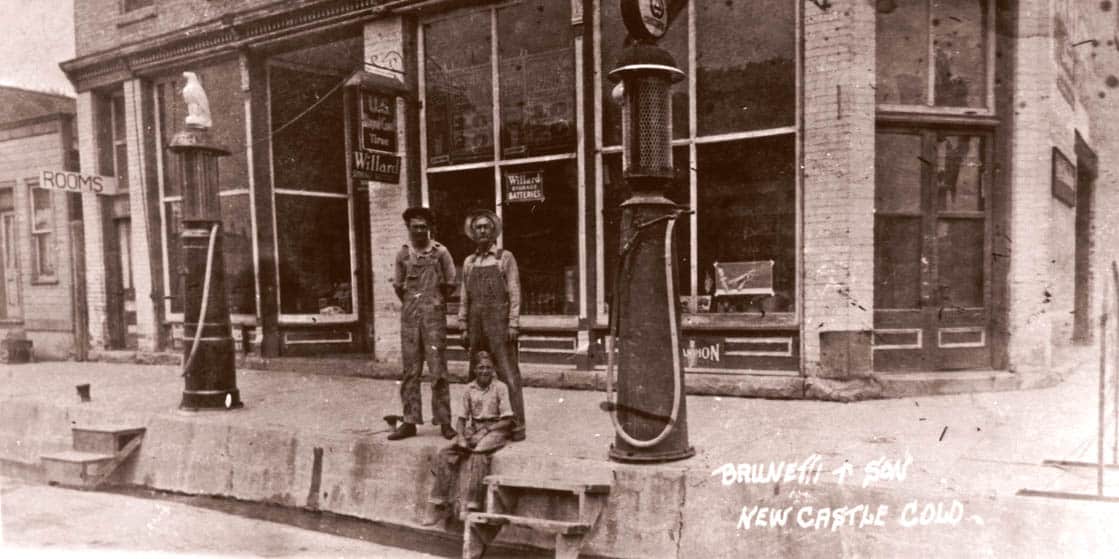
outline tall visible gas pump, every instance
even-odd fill
[[[194,72],[183,72],[187,81],[182,93],[188,112],[185,129],[177,133],[170,142],[169,149],[177,159],[178,178],[182,186],[181,255],[181,295],[184,299],[184,352],[183,375],[185,384],[180,409],[191,411],[242,408],[242,404],[236,383],[235,356],[224,279],[219,190],[218,159],[230,153],[213,143],[208,133],[211,123],[207,97]]]
[[[610,333],[607,337],[607,405],[617,435],[608,457],[621,462],[660,462],[692,457],[696,451],[688,443],[685,386],[679,339],[678,291],[674,235],[679,217],[687,212],[664,196],[674,176],[671,140],[671,86],[684,77],[670,54],[655,44],[668,28],[668,12],[665,0],[623,0],[621,12],[630,36],[636,41],[624,49],[617,67],[609,73],[610,79],[619,83],[622,109],[624,177],[631,194],[622,206],[621,245],[610,316]],[[613,394],[615,366],[617,371],[616,400]]]

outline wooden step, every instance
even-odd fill
[[[590,531],[591,526],[582,522],[563,521],[494,513],[476,512],[468,514],[468,522],[475,524],[484,524],[496,526],[514,525],[528,527],[534,530],[549,533],[567,535],[582,535]]]
[[[611,490],[611,484],[605,483],[589,483],[580,481],[540,478],[521,477],[497,475],[491,475],[484,478],[487,485],[509,488],[533,489],[570,492],[577,494],[581,493],[592,494],[608,494]]]
[[[127,443],[136,437],[142,435],[145,431],[145,427],[99,426],[72,427],[73,446],[74,450],[86,452],[114,454],[121,451]]]
[[[40,457],[44,468],[46,479],[50,485],[61,485],[71,487],[87,487],[92,481],[101,477],[106,471],[111,469],[115,458],[113,454],[87,452],[71,450]]]

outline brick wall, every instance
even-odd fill
[[[150,8],[144,8],[127,13],[122,13],[123,0],[74,0],[74,15],[76,38],[76,55],[81,56],[114,48],[124,44],[180,30],[185,27],[216,19],[226,14],[251,10],[272,4],[286,5],[312,3],[305,0],[294,2],[279,0],[156,0]]]
[[[839,0],[824,12],[811,3],[804,3],[803,226],[803,324],[804,369],[807,375],[848,376],[869,368],[869,332],[873,326],[873,247],[875,76],[875,11],[872,3],[859,0]],[[840,363],[830,363],[826,357],[830,349],[822,346],[821,335],[826,332],[847,333],[833,338],[847,345],[851,353]]]
[[[1051,366],[1051,320],[1047,295],[1050,271],[1047,239],[1050,233],[1050,192],[1049,179],[1051,155],[1051,98],[1055,76],[1052,58],[1050,15],[1047,1],[1031,0],[1020,2],[1015,32],[1016,46],[1012,64],[1015,70],[1012,117],[1009,134],[1010,213],[1007,234],[1010,240],[1010,257],[1008,277],[1008,349],[1009,367],[1013,370],[1044,368]]]
[[[391,284],[395,255],[407,240],[407,233],[401,221],[401,214],[408,205],[408,183],[415,178],[410,175],[411,161],[417,154],[403,152],[409,144],[407,140],[408,124],[404,101],[398,98],[397,110],[398,120],[398,145],[402,156],[400,181],[396,184],[367,181],[370,191],[369,216],[370,220],[372,263],[374,336],[372,344],[375,358],[380,361],[400,362],[400,305]],[[401,54],[405,52],[405,42],[408,32],[406,20],[400,17],[389,17],[365,25],[364,38],[364,60],[392,67],[401,71],[405,70]],[[404,75],[369,67],[368,71],[377,72],[394,79],[406,80]]]
[[[66,169],[66,155],[63,144],[62,126],[70,125],[56,120],[51,126],[41,128],[55,131],[0,142],[0,182],[14,181],[15,240],[20,269],[7,271],[19,274],[19,291],[22,314],[22,323],[0,324],[0,339],[12,328],[22,328],[33,342],[36,358],[67,358],[73,351],[74,308],[72,304],[71,249],[69,238],[67,198],[65,192],[51,192],[53,227],[51,242],[54,253],[55,275],[48,277],[35,277],[30,212],[32,192],[28,182],[37,180],[42,169]]]

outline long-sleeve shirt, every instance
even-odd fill
[[[518,328],[521,303],[521,295],[518,266],[513,255],[509,250],[501,250],[501,255],[498,259],[498,249],[492,245],[480,254],[476,252],[466,257],[463,266],[462,283],[463,287],[461,302],[458,313],[458,319],[465,326],[469,307],[469,298],[466,286],[467,278],[474,268],[489,266],[498,266],[504,279],[509,301],[509,327]]]

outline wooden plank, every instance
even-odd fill
[[[540,478],[524,478],[495,475],[486,476],[485,483],[498,486],[559,491],[566,491],[574,493],[607,494],[611,491],[611,484],[599,483],[589,483],[567,480]]]
[[[478,524],[499,525],[497,526],[512,525],[523,526],[539,531],[569,535],[585,534],[590,531],[591,526],[585,523],[526,517],[492,513],[470,513],[469,522]]]

